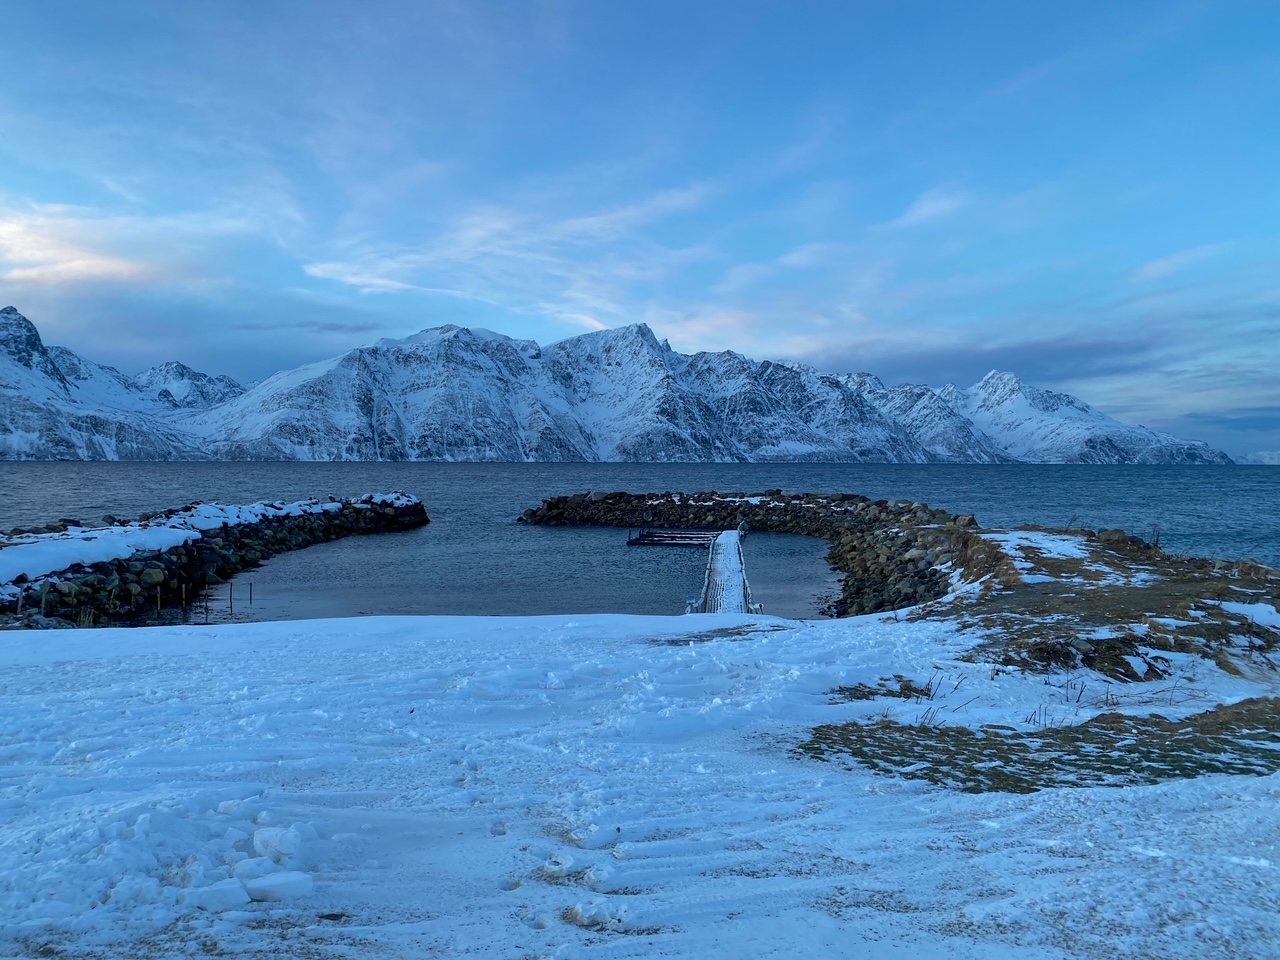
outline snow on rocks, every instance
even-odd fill
[[[201,589],[278,552],[349,534],[407,529],[430,522],[418,498],[396,492],[366,495],[355,500],[313,500],[232,505],[199,503],[128,522],[90,527],[71,520],[37,532],[15,531],[0,539],[0,612],[8,605],[16,615],[24,608],[86,624],[136,616],[138,611],[189,597],[193,599]]]
[[[1280,938],[1280,911],[1270,878],[1280,858],[1280,776],[1219,776],[1125,789],[1057,788],[1030,794],[966,794],[812,759],[793,749],[816,724],[882,716],[885,701],[833,701],[831,690],[894,675],[947,677],[928,704],[953,724],[1037,730],[1024,720],[1042,708],[1052,723],[1077,722],[1096,712],[1036,677],[959,660],[970,644],[953,622],[865,617],[806,623],[728,615],[673,618],[600,616],[512,618],[398,618],[68,632],[10,632],[0,650],[0,799],[7,830],[0,852],[0,955],[170,956],[194,944],[220,956],[261,955],[265,929],[289,931],[283,953],[322,956],[749,956],[842,955],[860,943],[881,957],[1050,959],[1260,957]],[[1208,701],[1234,702],[1272,690],[1262,682],[1209,671],[1197,685]],[[926,706],[899,700],[888,708],[905,723]],[[1151,702],[1131,709],[1174,715],[1179,708]]]

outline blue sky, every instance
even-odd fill
[[[168,358],[247,380],[376,340],[452,321],[543,341],[643,320],[680,351],[733,349],[756,358],[791,358],[837,372],[869,370],[888,382],[972,383],[994,366],[1078,395],[1115,416],[1211,441],[1233,453],[1280,447],[1280,5],[1272,3],[556,2],[327,3],[9,3],[0,14],[0,298],[19,307],[47,339],[131,372]]]

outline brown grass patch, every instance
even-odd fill
[[[842,761],[890,775],[923,780],[958,791],[1028,793],[1051,787],[1148,784],[1215,773],[1265,775],[1280,771],[1280,699],[1260,698],[1210,710],[1176,722],[1160,716],[1134,717],[1113,713],[1102,714],[1083,724],[1022,733],[992,726],[980,729],[902,724],[889,720],[819,726],[796,750],[815,759]]]

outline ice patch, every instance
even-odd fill
[[[289,871],[269,875],[244,882],[244,888],[251,899],[255,901],[282,901],[304,896],[312,892],[313,886],[312,875],[298,871]]]

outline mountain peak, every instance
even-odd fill
[[[883,392],[886,388],[882,380],[878,377],[868,372],[856,372],[846,376],[846,382],[854,389],[864,392]]]
[[[980,380],[976,386],[986,389],[994,387],[1022,387],[1021,377],[1014,373],[992,369]]]
[[[6,355],[21,366],[45,375],[65,389],[66,385],[64,377],[50,357],[35,325],[11,305],[0,311],[0,356]]]
[[[971,396],[976,396],[984,404],[1002,404],[1010,402],[1021,396],[1025,397],[1028,393],[1022,380],[1016,373],[992,370],[981,379],[969,392]]]
[[[637,322],[617,329],[631,333],[646,341],[651,343],[656,347],[662,347],[650,327],[645,322]]]
[[[451,323],[426,328],[402,338],[381,338],[374,346],[385,348],[430,344],[447,339],[486,341],[498,340],[506,341],[512,338],[491,330],[479,327],[471,328]]]
[[[166,361],[139,374],[136,379],[151,378],[158,376],[191,378],[198,375],[196,371],[179,361]]]
[[[8,306],[0,310],[0,337],[8,338],[20,334],[26,335],[30,330],[39,340],[39,335],[34,325],[13,306]]]
[[[196,409],[204,409],[241,395],[245,392],[245,388],[230,377],[220,375],[214,377],[196,370],[178,361],[168,361],[137,374],[132,380],[144,392],[169,406]]]

